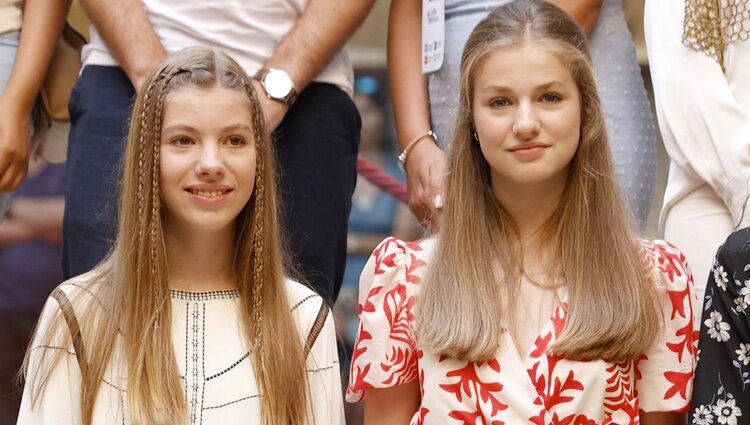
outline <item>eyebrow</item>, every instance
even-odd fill
[[[164,133],[168,132],[183,131],[197,131],[194,127],[184,124],[176,124],[164,128],[163,131]],[[244,124],[235,124],[224,128],[220,131],[224,132],[243,131],[252,133],[253,132],[252,128]]]
[[[479,93],[496,92],[510,92],[514,91],[510,88],[505,86],[492,84],[485,87]],[[545,91],[550,89],[554,86],[559,85],[564,87],[568,86],[565,83],[559,80],[553,80],[540,85],[535,87],[535,91]]]

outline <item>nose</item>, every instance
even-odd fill
[[[217,178],[223,176],[225,171],[225,165],[221,155],[220,148],[216,145],[211,143],[207,143],[202,145],[199,155],[195,164],[195,172],[200,176],[210,178]]]
[[[533,106],[527,103],[522,103],[517,110],[517,114],[512,129],[513,132],[518,139],[522,141],[526,141],[531,140],[538,136],[541,129],[541,123],[536,111]]]

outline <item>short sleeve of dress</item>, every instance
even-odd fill
[[[642,246],[647,264],[651,270],[663,314],[663,328],[660,336],[647,352],[638,359],[636,371],[636,386],[640,403],[640,409],[646,412],[683,412],[687,410],[691,396],[696,354],[697,335],[694,330],[693,310],[696,303],[692,277],[684,255],[675,247],[665,241],[643,241]]]
[[[424,268],[423,251],[421,243],[406,243],[395,238],[387,238],[377,247],[369,259],[362,273],[360,281],[358,310],[360,321],[351,364],[346,398],[348,402],[358,402],[364,399],[364,392],[369,389],[391,387],[411,382],[417,379],[417,354],[413,329],[413,310],[415,298]]]
[[[719,249],[707,282],[700,326],[700,354],[696,370],[694,392],[691,409],[691,424],[711,423],[709,419],[724,423],[747,423],[747,416],[750,416],[750,318],[748,317],[750,300],[750,228],[746,228],[733,233]]]

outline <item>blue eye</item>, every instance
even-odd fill
[[[501,108],[506,107],[510,105],[510,102],[505,98],[499,98],[497,99],[493,99],[490,104],[492,107],[497,108]]]
[[[544,94],[541,98],[542,102],[547,103],[556,103],[562,100],[562,98],[558,95],[554,93],[546,93],[548,94]]]

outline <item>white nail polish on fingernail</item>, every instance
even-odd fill
[[[442,208],[443,204],[443,198],[441,194],[440,194],[433,196],[433,204],[436,209],[438,209]]]

